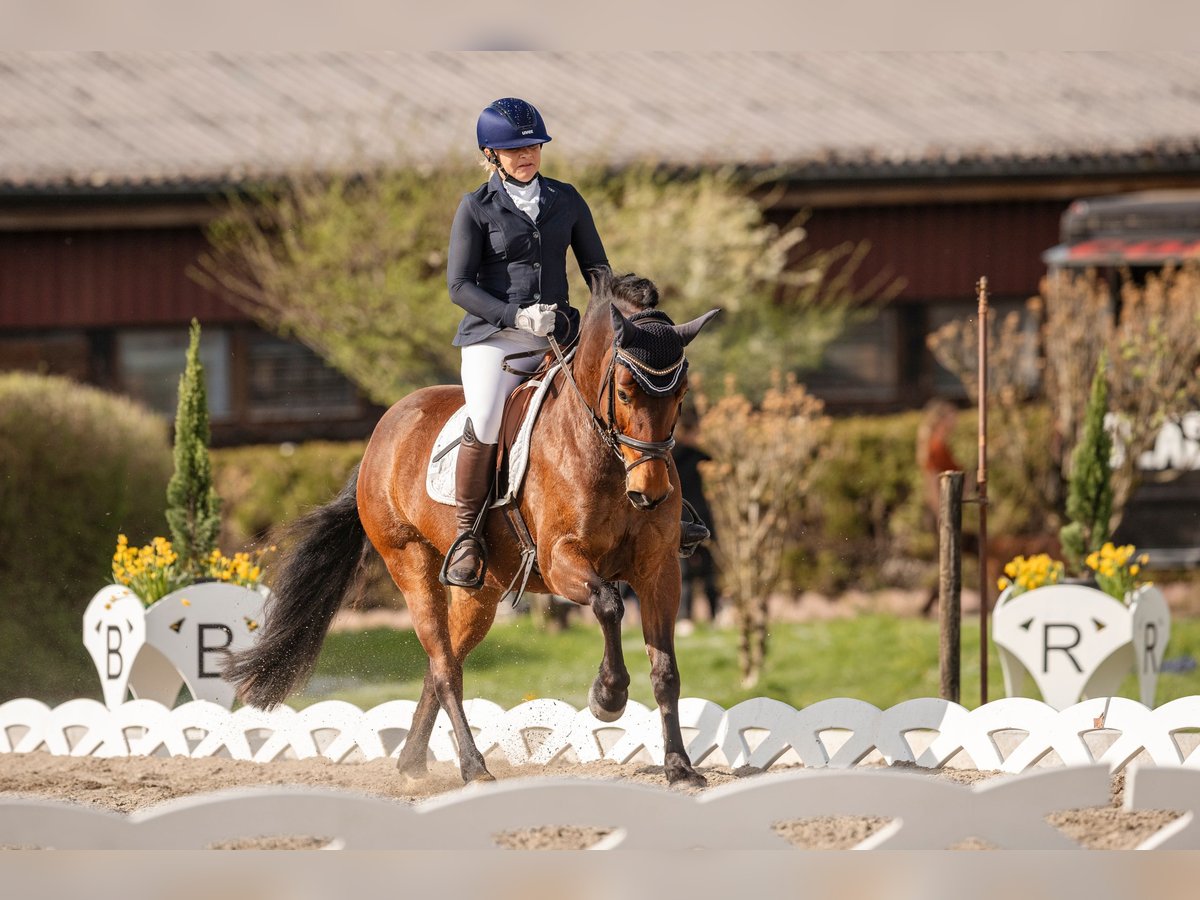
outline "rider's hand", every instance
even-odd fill
[[[539,336],[545,336],[551,334],[555,328],[557,307],[552,304],[538,304],[521,309],[516,315],[515,324],[517,328]]]

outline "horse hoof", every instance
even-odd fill
[[[669,786],[674,789],[686,790],[695,789],[705,789],[708,785],[707,779],[693,769],[688,769],[668,774]]]
[[[464,782],[468,784],[494,782],[498,779],[485,769],[479,772],[469,776],[464,773]]]
[[[397,776],[401,790],[406,791],[416,791],[420,789],[424,783],[429,771],[413,771],[401,769],[397,771]]]
[[[617,720],[623,715],[626,704],[623,702],[618,710],[612,711],[606,709],[600,704],[596,694],[597,683],[594,681],[589,689],[588,700],[588,706],[591,713],[595,718],[603,722],[613,722]]]

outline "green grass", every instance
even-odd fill
[[[736,632],[699,626],[693,634],[677,639],[683,696],[706,698],[727,708],[747,698],[767,696],[798,708],[833,697],[852,697],[885,708],[905,700],[938,695],[938,632],[934,621],[867,614],[853,619],[794,624],[776,624],[771,628],[766,670],[754,690],[739,687]],[[499,623],[466,662],[465,697],[484,697],[508,709],[529,698],[554,698],[582,708],[602,654],[602,638],[596,625],[577,625],[553,635],[535,626],[527,616]],[[390,699],[417,699],[425,667],[425,655],[412,631],[377,630],[329,635],[309,689],[290,702],[300,707],[325,699],[342,699],[366,709]],[[639,629],[626,629],[622,638],[631,678],[631,698],[653,707],[648,664]],[[961,703],[971,708],[979,704],[978,625],[963,623]],[[1200,620],[1174,620],[1166,658],[1189,655],[1200,660]],[[1162,673],[1155,702],[1160,705],[1174,698],[1200,693],[1200,670],[1181,674]],[[989,653],[989,699],[1002,698],[1004,687],[994,646]],[[1137,699],[1136,679],[1131,675],[1122,686],[1121,695]]]

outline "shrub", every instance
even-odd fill
[[[920,473],[916,464],[916,435],[921,413],[912,412],[888,416],[835,419],[829,434],[828,446],[813,475],[805,527],[794,549],[793,564],[794,577],[799,587],[834,593],[850,585],[868,588],[896,585],[893,564],[902,559],[927,559],[936,554],[936,537],[921,524]]]
[[[1073,452],[1067,504],[1068,524],[1060,530],[1060,539],[1064,555],[1074,575],[1082,574],[1085,557],[1107,544],[1113,507],[1113,494],[1111,460],[1113,444],[1105,426],[1105,418],[1108,411],[1108,387],[1106,377],[1106,358],[1102,352],[1093,378],[1080,439]]]
[[[165,490],[173,466],[166,422],[130,401],[62,378],[15,373],[0,375],[0,530],[5,540],[0,558],[0,696],[33,696],[48,702],[79,696],[99,696],[99,682],[81,640],[81,615],[89,599],[109,580],[114,535],[121,531],[134,540],[147,540],[164,526]]]
[[[194,578],[200,575],[215,547],[220,526],[220,501],[212,482],[212,468],[209,454],[210,428],[203,367],[199,359],[200,324],[192,319],[185,369],[179,381],[177,410],[175,419],[174,472],[168,486],[166,515],[176,553],[181,556],[180,569]]]
[[[791,526],[803,510],[808,477],[830,424],[821,404],[791,378],[783,380],[775,372],[774,383],[756,407],[742,395],[732,392],[701,413],[699,434],[712,459],[699,465],[706,481],[717,534],[714,550],[723,570],[725,584],[735,600],[740,637],[739,662],[743,686],[754,687],[763,671],[767,649],[769,596],[784,579],[783,564]]]
[[[922,413],[915,411],[879,416],[855,416],[833,420],[826,451],[813,474],[804,527],[793,537],[789,570],[795,587],[835,594],[847,588],[926,587],[936,582],[938,535],[922,514],[921,477],[916,458],[916,439]],[[1006,442],[1018,439],[993,425],[989,430],[989,531],[993,536],[1039,534],[1046,528],[1039,503],[1026,496],[1037,482],[1036,476],[1006,464],[1016,455],[1003,452]],[[964,496],[969,499],[974,493],[977,424],[973,409],[960,412],[951,440],[953,454],[967,468]],[[1049,444],[1050,416],[1044,406],[1030,405],[1026,412],[1027,431]],[[977,531],[977,518],[970,506],[964,513],[964,532],[969,535]],[[1047,453],[1044,465],[1054,465]]]
[[[314,442],[297,445],[260,445],[212,450],[214,481],[223,506],[221,545],[228,550],[238,549],[267,537],[272,528],[285,524],[311,508],[325,504],[344,486],[351,470],[361,459],[365,446],[363,442]]]
[[[363,442],[311,442],[301,445],[264,445],[214,450],[212,454],[216,484],[222,500],[224,516],[221,544],[229,550],[239,549],[253,543],[268,544],[272,532],[308,510],[326,503],[343,487],[351,471],[361,459],[365,446]],[[398,590],[376,555],[359,590],[356,605],[361,607],[396,606],[401,604]],[[274,576],[268,562],[262,579],[270,586]]]

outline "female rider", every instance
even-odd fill
[[[458,453],[456,472],[457,537],[447,557],[446,579],[450,584],[471,588],[481,585],[486,569],[481,527],[476,526],[489,499],[504,401],[524,377],[502,369],[504,356],[548,349],[550,333],[564,347],[576,340],[580,314],[570,306],[565,257],[569,246],[590,285],[592,270],[608,263],[588,206],[573,186],[540,175],[542,145],[550,141],[541,115],[529,102],[504,97],[485,108],[477,120],[477,143],[493,173],[485,184],[463,197],[454,219],[448,254],[448,283],[451,299],[466,311],[453,343],[462,349],[461,373],[468,415]],[[693,546],[708,536],[707,529],[685,522],[682,544]],[[528,370],[540,363],[540,353],[523,360]]]

